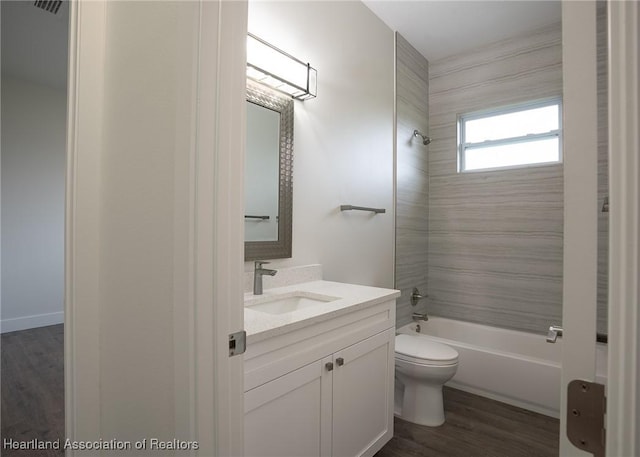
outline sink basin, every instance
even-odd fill
[[[252,310],[272,314],[283,314],[313,307],[340,299],[337,297],[333,297],[307,292],[298,291],[270,297],[261,297],[248,300],[244,306]]]

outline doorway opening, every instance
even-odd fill
[[[34,439],[53,449],[46,455],[63,455],[63,450],[56,450],[64,439],[65,421],[64,397],[64,241],[66,149],[68,37],[69,29],[69,2],[1,2],[2,38],[1,114],[2,124],[1,167],[2,224],[1,231],[1,318],[2,404],[1,430],[3,446],[2,454],[9,456],[25,452],[19,446]]]

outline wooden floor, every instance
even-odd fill
[[[559,420],[458,390],[445,387],[444,395],[446,423],[439,427],[427,427],[413,424],[396,418],[394,438],[374,457],[557,457],[559,452]]]
[[[2,334],[0,343],[1,363],[1,432],[0,447],[8,438],[17,441],[27,441],[35,439],[46,441],[64,440],[64,349],[63,324],[46,327]],[[48,450],[41,451],[29,450],[13,450],[2,448],[0,454],[4,457],[39,457],[62,456],[64,451]]]
[[[446,388],[444,393],[446,421],[443,426],[434,428],[415,425],[395,418],[395,436],[375,457],[549,457],[558,455],[559,424],[557,420],[454,389]],[[3,334],[1,338],[1,443],[10,438],[17,441],[64,439],[63,325]],[[62,451],[24,451],[1,449],[0,454],[7,457],[58,457],[63,455]]]

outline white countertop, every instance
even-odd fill
[[[245,293],[244,300],[267,300],[271,297],[299,291],[339,298],[336,300],[282,314],[270,314],[245,307],[244,318],[248,344],[333,318],[339,315],[385,302],[400,297],[400,291],[396,290],[319,280],[310,282],[275,288],[265,290],[263,295],[256,296],[251,293]]]

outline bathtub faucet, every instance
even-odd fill
[[[428,321],[428,317],[427,313],[419,313],[415,312],[413,313],[412,314],[412,318],[414,321],[418,321],[420,320],[424,321]]]
[[[562,336],[563,334],[563,328],[558,326],[550,326],[546,340],[547,342],[551,343],[555,343],[557,339],[558,336]]]

